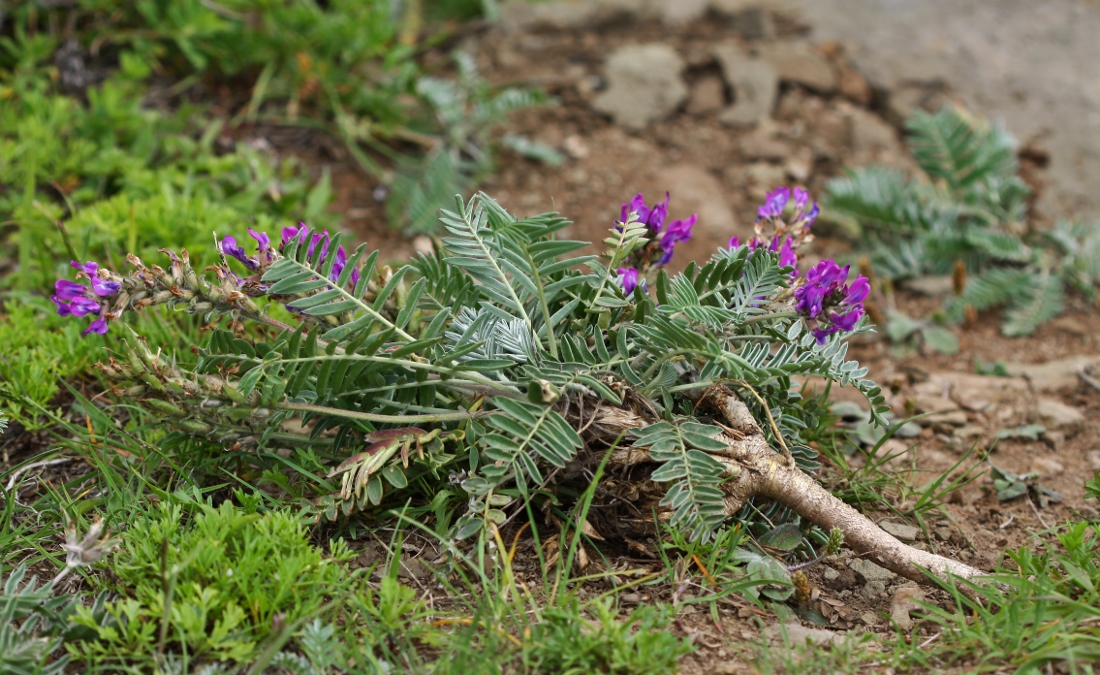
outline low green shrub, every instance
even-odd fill
[[[333,541],[327,554],[311,545],[303,520],[285,511],[256,512],[254,500],[242,499],[252,507],[239,508],[227,501],[218,507],[188,498],[171,498],[135,520],[122,535],[120,547],[111,560],[112,578],[106,585],[121,595],[103,607],[111,620],[103,622],[88,609],[78,607],[72,621],[95,631],[95,638],[66,645],[72,657],[100,667],[111,664],[121,667],[152,667],[163,653],[170,652],[197,663],[208,661],[250,662],[264,641],[276,637],[282,628],[317,618],[330,620],[354,587],[357,579],[341,564],[354,556],[341,539]]]

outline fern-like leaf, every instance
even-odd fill
[[[1047,271],[1033,274],[1026,294],[1015,296],[1011,299],[1001,331],[1007,336],[1012,337],[1028,335],[1032,333],[1042,324],[1059,315],[1062,311],[1064,299],[1064,288],[1062,278]]]
[[[718,486],[725,479],[725,467],[707,453],[725,450],[727,444],[715,438],[722,432],[718,427],[688,421],[677,424],[662,422],[636,430],[635,446],[649,448],[651,458],[661,464],[650,477],[656,482],[673,482],[660,503],[672,510],[670,525],[688,530],[691,540],[708,542],[726,518],[724,494]]]
[[[947,106],[934,113],[916,111],[907,123],[912,154],[924,172],[934,179],[943,181],[954,193],[959,194],[979,184],[1012,179],[1016,176],[1017,164],[1013,138],[999,126],[990,126],[960,108]]]

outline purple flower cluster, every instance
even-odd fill
[[[620,222],[626,222],[632,212],[638,214],[638,221],[644,223],[653,231],[654,235],[662,234],[659,240],[655,239],[661,252],[656,263],[658,267],[666,265],[670,262],[677,244],[692,238],[692,230],[698,219],[697,213],[686,219],[673,220],[665,226],[670,198],[668,193],[663,201],[647,207],[643,193],[638,193],[628,202],[621,205]]]
[[[794,248],[792,237],[786,237],[781,246],[779,242],[779,235],[773,237],[771,243],[767,247],[768,250],[779,254],[779,262],[781,266],[797,267],[798,258]],[[752,250],[763,247],[765,242],[755,237],[745,244]],[[740,246],[740,242],[739,237],[735,236],[729,240],[729,248],[736,248]],[[791,273],[792,278],[797,277],[799,273],[797,269],[793,269]]]
[[[808,211],[806,207],[810,203],[808,191],[802,188],[781,187],[767,194],[764,204],[758,208],[757,224],[763,221],[776,221],[782,218],[788,204],[793,199],[794,210],[789,221],[784,223],[785,227],[808,230],[816,219],[820,211],[816,201],[812,203],[812,207]]]
[[[281,232],[283,248],[295,238],[301,246],[309,239],[307,256],[312,258],[318,245],[321,245],[321,253],[316,265],[318,269],[325,264],[329,251],[330,236],[327,230],[310,235],[311,231],[305,224],[300,222],[298,226],[283,228]],[[343,246],[338,246],[335,255],[335,260],[329,276],[329,280],[336,281],[346,266],[347,260],[346,252]],[[358,270],[353,270],[351,276],[351,286],[357,285],[359,277]]]
[[[275,260],[275,251],[271,246],[269,235],[249,229],[250,234],[258,243],[258,256],[248,256],[243,247],[238,245],[235,237],[227,235],[221,241],[219,247],[222,253],[238,260],[250,270],[258,271],[264,268]],[[293,240],[297,240],[300,246],[308,242],[307,256],[312,258],[318,246],[322,248],[317,264],[318,269],[326,262],[329,252],[330,236],[327,230],[311,234],[311,230],[303,222],[297,225],[283,228],[281,232],[281,249]],[[347,264],[347,255],[343,246],[338,246],[329,279],[333,281],[337,280]],[[358,283],[358,270],[352,270],[351,283],[353,287]],[[241,285],[245,282],[238,278]]]
[[[134,255],[128,256],[128,260],[140,269],[125,279],[100,268],[96,262],[80,263],[73,261],[72,266],[78,269],[78,278],[88,278],[91,286],[63,279],[56,280],[53,298],[60,316],[97,317],[83,334],[107,334],[109,322],[118,319],[128,307],[137,308],[181,299],[198,305],[224,302],[237,309],[248,304],[250,298],[265,295],[268,287],[259,280],[267,268],[281,258],[281,252],[273,247],[268,234],[249,229],[249,234],[257,243],[257,253],[250,256],[232,235],[223,237],[216,245],[222,255],[237,259],[254,274],[246,279],[235,274],[224,261],[212,268],[223,285],[221,289],[208,287],[194,275],[185,251],[178,256],[172,251],[161,249],[173,262],[170,276],[158,267],[148,268]],[[282,248],[295,239],[301,244],[308,242],[307,256],[313,257],[319,248],[316,267],[332,262],[329,278],[335,282],[346,268],[348,260],[344,247],[337,246],[335,252],[330,251],[331,240],[328,232],[312,233],[304,224],[282,229]],[[350,276],[352,288],[359,283],[359,270],[353,269]],[[113,311],[110,302],[116,302]]]
[[[767,193],[764,204],[758,208],[758,216],[755,222],[755,236],[745,244],[754,250],[766,246],[768,250],[779,254],[780,265],[796,267],[798,262],[797,250],[800,245],[811,240],[810,230],[819,213],[819,208],[816,202],[810,203],[808,191],[802,188],[781,187]],[[739,237],[735,236],[729,240],[729,248],[736,248],[741,245]],[[784,213],[792,203],[794,208],[789,218],[784,219]],[[792,278],[797,277],[799,273],[796,268],[791,274]]]
[[[274,252],[270,244],[270,237],[265,233],[259,233],[249,228],[249,235],[257,241],[258,249],[258,255],[254,257],[249,257],[241,246],[237,244],[236,238],[230,235],[225,236],[219,246],[221,252],[238,260],[251,270],[256,271],[274,261]]]
[[[839,331],[851,331],[864,313],[863,303],[869,293],[870,287],[866,277],[858,276],[852,284],[847,283],[850,265],[841,268],[832,260],[824,260],[806,273],[805,283],[794,291],[796,311],[805,316],[818,343],[823,344],[828,336]]]
[[[91,284],[90,288],[81,283],[65,280],[57,280],[55,284],[55,295],[50,298],[57,306],[59,315],[80,317],[92,315],[97,317],[82,334],[86,336],[91,333],[104,334],[108,331],[108,318],[105,311],[106,304],[99,299],[116,295],[121,290],[121,284],[100,275],[98,263],[90,261],[84,264],[72,261],[71,265],[80,271],[77,275],[87,277]]]
[[[619,268],[615,270],[620,278],[624,293],[627,296],[631,295],[637,286],[641,285],[644,292],[648,289],[645,281],[641,276],[640,271],[636,268]]]

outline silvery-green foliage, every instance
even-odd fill
[[[427,105],[436,118],[439,134],[432,139],[437,141],[421,162],[403,161],[393,183],[388,208],[392,220],[399,222],[415,232],[432,232],[438,228],[437,209],[457,192],[465,192],[474,180],[492,166],[492,146],[489,135],[494,126],[506,120],[510,112],[543,104],[547,98],[538,92],[512,87],[496,91],[480,76],[473,56],[457,51],[453,58],[455,77],[448,79],[432,76],[422,76],[416,80],[416,93]],[[508,134],[500,141],[503,145],[532,158],[551,164],[560,164],[562,158],[554,149],[522,136]]]
[[[894,280],[950,272],[957,260],[965,263],[970,277],[963,293],[952,301],[947,313],[959,321],[968,305],[977,310],[1005,306],[1004,334],[1011,336],[1028,334],[1062,312],[1066,283],[1092,297],[1100,276],[1100,227],[1065,222],[1046,232],[1033,232],[1026,226],[1029,189],[1019,175],[1015,141],[1002,127],[985,123],[956,107],[946,107],[935,113],[916,111],[907,124],[911,154],[923,175],[911,179],[897,169],[875,166],[859,169],[829,183],[825,204],[834,216],[858,222],[870,240],[876,270]]]
[[[654,422],[633,432],[656,442],[654,479],[669,486],[663,502],[697,539],[705,540],[724,523],[720,465],[706,454],[718,450],[717,431],[682,392],[720,383],[741,395],[776,451],[786,446],[804,471],[818,466],[802,435],[820,425],[825,413],[816,400],[803,398],[791,377],[813,375],[861,390],[872,403],[871,417],[882,422],[884,396],[858,364],[847,359],[847,345],[839,333],[819,343],[792,309],[791,277],[774,252],[746,247],[724,250],[672,277],[661,271],[652,297],[639,288],[626,296],[615,270],[651,236],[647,226],[632,220],[611,230],[603,256],[581,255],[586,243],[556,237],[569,222],[554,213],[518,219],[482,193],[443,212],[442,250],[391,271],[360,246],[334,281],[331,261],[292,240],[259,279],[272,300],[288,304],[301,324],[264,340],[248,339],[220,329],[213,332],[196,372],[187,372],[135,341],[130,366],[142,376],[142,401],[185,432],[290,455],[293,467],[309,467],[314,510],[330,519],[412,498],[432,502],[444,490],[466,504],[465,512],[441,514],[459,538],[501,521],[553,472],[569,466],[590,439],[583,438],[590,413],[601,406],[632,406]],[[784,523],[790,514],[774,504],[748,504],[739,517]],[[270,468],[265,475],[290,490],[291,481]],[[305,432],[291,432],[282,423],[297,415]],[[350,272],[358,264],[360,276],[352,289]]]
[[[27,674],[50,675],[63,673],[70,659],[60,650],[63,640],[80,639],[82,635],[81,629],[68,625],[68,618],[80,601],[80,595],[56,595],[52,583],[39,585],[35,577],[28,578],[26,565],[20,565],[9,572],[0,590],[0,672],[16,675]],[[89,611],[101,617],[105,595],[100,594]]]

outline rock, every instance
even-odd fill
[[[967,441],[979,438],[985,434],[985,428],[979,425],[973,424],[966,424],[954,430],[953,436],[962,440]]]
[[[758,47],[759,56],[773,68],[780,80],[801,85],[820,93],[831,93],[837,88],[837,75],[833,68],[821,54],[804,43],[796,43],[789,42],[763,44]]]
[[[735,33],[745,40],[763,40],[772,39],[775,34],[775,27],[772,14],[762,7],[749,7],[730,16],[730,26]]]
[[[1080,381],[1077,374],[1079,369],[1084,366],[1096,362],[1100,357],[1093,355],[1080,355],[1039,364],[1032,364],[1010,363],[1005,365],[1005,370],[1009,375],[1026,377],[1037,391],[1056,391],[1060,389],[1076,388]]]
[[[921,609],[917,602],[926,599],[919,587],[906,585],[897,589],[891,598],[890,609],[891,618],[904,632],[913,629],[913,622],[909,612]]]
[[[950,432],[952,427],[962,427],[968,425],[969,419],[964,411],[958,410],[933,414],[921,419],[920,422],[925,422],[938,430],[946,432]]]
[[[1100,471],[1100,450],[1090,450],[1086,455],[1087,460],[1091,469],[1094,471]]]
[[[867,611],[860,614],[860,620],[865,624],[869,626],[875,626],[878,622],[878,615],[871,611]]]
[[[913,402],[916,410],[921,413],[937,413],[948,412],[958,410],[959,406],[952,400],[944,396],[937,396],[922,394],[918,394]]]
[[[717,76],[705,76],[698,81],[692,86],[686,109],[686,113],[694,115],[703,115],[715,112],[722,109],[726,104],[723,80]]]
[[[658,0],[657,5],[657,10],[662,23],[671,26],[678,26],[702,18],[708,10],[709,0]]]
[[[903,124],[918,109],[933,111],[941,107],[945,103],[944,86],[938,82],[918,82],[902,82],[891,89],[887,101],[887,111],[891,121],[897,124]]]
[[[576,159],[585,159],[589,154],[589,149],[582,137],[576,134],[572,134],[564,139],[562,143],[562,150],[570,157]]]
[[[636,130],[642,130],[651,122],[664,119],[671,115],[687,97],[687,88],[680,77],[684,64],[677,52],[667,45],[659,43],[626,46],[617,50],[608,58],[606,68],[608,89],[593,100],[593,108],[611,116],[617,124]]]
[[[1058,330],[1077,337],[1085,337],[1091,335],[1091,329],[1083,322],[1075,316],[1069,315],[1063,315],[1051,321],[1049,325]]]
[[[903,167],[905,162],[905,152],[894,127],[877,115],[861,108],[849,107],[847,112],[851,127],[852,151],[849,160],[850,164],[882,163],[896,168]],[[920,285],[920,280],[913,280],[908,286]]]
[[[1042,477],[1047,478],[1057,476],[1065,472],[1065,467],[1055,459],[1047,457],[1037,457],[1032,460],[1030,470],[1037,473]]]
[[[532,3],[524,0],[515,0],[501,4],[501,25],[505,31],[512,32],[534,28],[542,27],[560,30],[573,28],[592,23],[601,8],[593,1]]]
[[[803,152],[790,156],[785,165],[786,174],[799,183],[808,183],[813,166],[813,155]]]
[[[756,189],[752,191],[752,197],[757,200],[762,200],[768,190],[774,189],[775,185],[783,184],[785,177],[785,171],[782,167],[763,162],[756,162],[743,169],[744,173],[749,179],[749,186]]]
[[[884,582],[892,579],[896,576],[893,572],[881,567],[870,561],[861,558],[857,558],[849,562],[848,567],[855,572],[858,578],[863,582],[874,581],[880,581]]]
[[[873,580],[866,582],[859,592],[865,599],[872,600],[884,594],[886,590],[886,585],[884,581],[876,580]]]
[[[1064,432],[1060,431],[1046,430],[1039,436],[1050,448],[1056,452],[1060,450],[1065,445],[1066,436]]]
[[[919,529],[913,526],[886,521],[878,524],[880,528],[889,534],[904,542],[911,542],[916,540],[920,533]]]
[[[872,97],[871,88],[867,80],[859,70],[850,66],[840,67],[838,78],[838,89],[840,94],[862,107],[866,107],[871,103]]]
[[[949,396],[953,400],[963,404],[967,409],[982,410],[994,405],[1007,410],[1007,405],[1015,402],[1028,392],[1030,388],[1027,380],[1017,377],[999,377],[953,372],[936,372],[928,374],[928,379],[914,386],[913,390],[918,398],[923,395],[937,397]]]
[[[902,285],[907,289],[929,297],[943,297],[953,293],[954,287],[953,279],[951,275],[943,275],[941,276],[926,276],[905,280]]]
[[[826,566],[824,576],[824,585],[828,588],[835,591],[842,591],[850,588],[858,582],[856,573],[852,570],[847,568],[842,568],[838,570]]]
[[[765,60],[752,58],[735,43],[724,43],[715,46],[713,52],[722,69],[725,80],[734,89],[734,104],[725,110],[719,118],[722,123],[737,126],[749,126],[757,124],[761,119],[770,117],[774,108],[778,92],[779,79],[774,69]]]
[[[1054,430],[1072,432],[1079,430],[1085,424],[1085,417],[1080,410],[1053,399],[1042,397],[1037,400],[1035,407],[1035,414],[1037,421]]]
[[[712,11],[719,16],[728,18],[732,18],[745,11],[768,4],[774,4],[773,0],[711,0],[710,6]]]
[[[781,641],[785,638],[792,645],[803,645],[808,641],[814,644],[831,644],[845,639],[846,634],[822,629],[806,628],[795,622],[785,624],[773,624],[764,629],[763,635],[769,639]]]
[[[434,245],[430,237],[419,235],[413,238],[412,243],[414,250],[418,253],[429,255],[434,251]]]
[[[826,159],[830,159],[841,156],[847,153],[851,142],[850,123],[846,116],[833,109],[827,109],[813,120],[812,134],[810,144],[817,156]]]
[[[671,217],[685,218],[694,213],[699,216],[691,239],[678,245],[675,260],[685,262],[692,260],[706,260],[718,248],[727,246],[730,238],[735,235],[743,238],[751,232],[748,228],[742,230],[737,219],[726,198],[726,191],[717,178],[695,164],[677,164],[662,170],[658,175],[657,185],[674,196],[671,206]]]
[[[741,153],[746,159],[757,160],[780,161],[787,157],[791,151],[790,146],[782,140],[776,138],[764,128],[758,128],[753,131],[742,136],[739,142]]]
[[[906,467],[912,464],[917,454],[916,450],[917,446],[912,444],[912,446],[901,440],[896,438],[890,438],[883,441],[877,454],[877,458],[885,460],[882,468],[893,471],[902,470]]]

